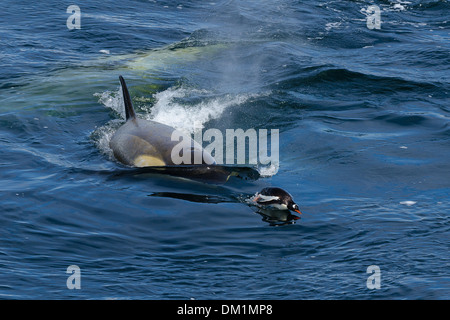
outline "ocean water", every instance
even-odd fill
[[[450,2],[441,0],[379,1],[175,1],[53,1],[40,2],[3,0],[0,23],[0,298],[7,299],[450,299],[450,125]],[[205,129],[280,129],[280,166],[258,167],[262,175],[258,180],[232,179],[224,185],[194,182],[162,175],[121,174],[126,168],[113,159],[108,140],[123,121],[123,109],[117,76],[124,75],[139,116],[192,132],[197,123]],[[287,225],[271,225],[245,201],[266,186],[280,186],[291,193],[303,212],[301,219]],[[80,6],[80,29],[69,30],[67,26],[69,4]],[[79,266],[81,289],[68,289],[68,266]],[[367,285],[369,265],[379,266],[379,290]],[[372,4],[380,8],[380,29],[368,28]]]

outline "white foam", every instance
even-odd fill
[[[273,176],[278,172],[279,168],[279,163],[275,163],[273,164],[268,165],[270,166],[259,167],[258,170],[261,177],[269,177]]]
[[[113,155],[112,151],[109,145],[109,143],[115,131],[109,126],[104,126],[99,129],[98,135],[98,139],[94,140],[98,148],[99,149],[103,152],[107,154],[111,159]]]
[[[397,9],[401,11],[406,10],[405,6],[401,5],[403,4],[397,3],[395,4],[394,4],[393,8],[396,9]]]
[[[227,95],[219,97],[209,98],[211,97],[203,98],[210,95],[209,91],[203,90],[180,88],[170,88],[154,95],[156,102],[151,108],[150,113],[146,115],[145,119],[156,121],[168,125],[185,132],[191,134],[197,130],[203,128],[205,123],[211,120],[220,118],[226,109],[234,105],[239,105],[246,102],[252,95]],[[184,103],[180,100],[191,98],[192,97],[200,97],[200,102],[193,104]]]
[[[332,23],[327,23],[325,27],[326,30],[329,31],[332,29],[337,28],[339,28],[341,24],[341,22],[330,22]]]
[[[394,3],[393,8],[393,9],[403,11],[407,9],[406,5],[410,5],[411,3],[412,2],[408,1],[397,0],[396,2],[398,3]]]
[[[411,206],[417,203],[416,201],[401,201],[400,204],[404,205]]]
[[[121,91],[121,87],[116,91],[107,91],[100,93],[96,93],[93,95],[99,98],[98,102],[102,104],[106,107],[111,109],[118,113],[124,120],[125,118],[125,112],[123,99]]]
[[[110,140],[121,123],[121,120],[112,120],[106,124],[96,129],[92,134],[92,138],[95,144],[99,150],[107,155],[111,159],[113,159],[113,153],[109,145]],[[123,98],[121,92],[121,87],[116,91],[107,91],[100,93],[96,93],[93,95],[99,98],[98,102],[102,104],[106,107],[113,110],[119,114],[123,120],[125,118],[125,114]]]

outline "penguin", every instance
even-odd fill
[[[286,220],[297,220],[301,218],[296,215],[293,215],[289,212],[292,211],[302,215],[302,213],[299,209],[299,207],[294,201],[291,195],[286,191],[280,188],[276,187],[266,187],[252,197],[251,200],[259,209],[259,212],[267,216],[272,217],[279,219]]]

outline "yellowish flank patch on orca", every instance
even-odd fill
[[[139,155],[134,161],[134,165],[137,167],[159,166],[164,166],[166,165],[164,161],[159,158],[153,156],[147,155]]]

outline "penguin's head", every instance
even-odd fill
[[[302,213],[299,209],[299,206],[295,203],[292,201],[290,202],[289,202],[287,206],[289,210],[296,212],[299,214],[303,214]]]

